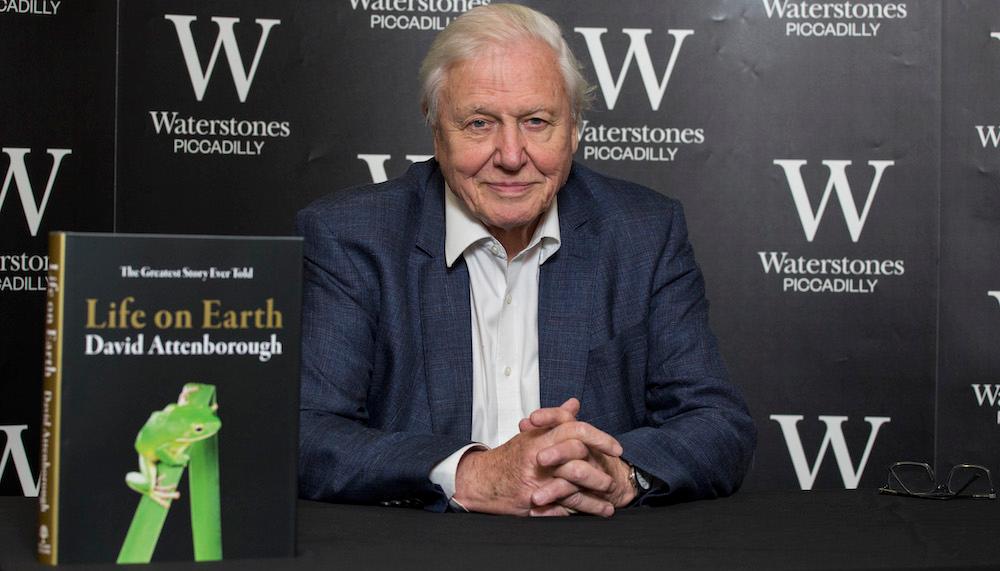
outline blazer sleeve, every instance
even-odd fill
[[[418,506],[443,512],[448,502],[440,488],[428,480],[432,467],[470,441],[449,436],[410,432],[388,432],[371,426],[366,404],[372,377],[379,311],[379,268],[374,251],[355,236],[371,236],[372,230],[361,216],[331,215],[331,209],[312,207],[300,212],[296,221],[298,234],[305,237],[303,298],[302,363],[300,412],[299,492],[303,498],[341,502]]]
[[[648,321],[648,353],[645,393],[646,421],[642,427],[617,435],[625,451],[625,458],[666,484],[641,499],[641,503],[656,503],[668,497],[679,500],[729,495],[738,488],[751,462],[756,444],[756,430],[740,390],[730,382],[714,336],[709,327],[708,303],[701,272],[695,261],[680,203],[671,200],[672,207],[666,240],[661,242],[658,262],[652,276]]]

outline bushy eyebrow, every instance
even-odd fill
[[[463,109],[458,109],[460,117],[467,117],[472,115],[481,114],[489,116],[495,116],[498,114],[483,105],[478,105]],[[553,116],[557,114],[543,105],[539,105],[516,113],[515,116],[522,117],[543,113]]]

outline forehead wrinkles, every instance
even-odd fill
[[[557,116],[569,107],[569,101],[555,55],[547,45],[530,44],[513,48],[500,47],[491,49],[477,57],[454,62],[448,71],[442,95],[446,98],[443,106],[460,115],[477,114],[510,114],[521,116],[543,111]]]

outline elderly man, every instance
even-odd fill
[[[297,225],[306,239],[300,489],[306,498],[523,515],[610,514],[625,506],[725,495],[738,488],[755,447],[755,429],[739,393],[729,382],[708,322],[708,306],[679,203],[646,188],[604,177],[572,161],[588,89],[556,24],[543,14],[515,5],[495,4],[477,8],[456,19],[436,39],[422,66],[423,110],[434,134],[435,160],[413,165],[399,180],[333,193],[300,212]]]

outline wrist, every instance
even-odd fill
[[[636,503],[636,500],[641,499],[649,493],[655,490],[660,490],[665,486],[662,482],[652,475],[643,470],[639,467],[626,460],[625,462],[629,469],[629,483],[633,491],[632,498],[628,504]]]
[[[471,449],[459,461],[455,476],[455,492],[452,498],[467,510],[474,512],[490,512],[491,499],[488,492],[482,484],[490,479],[485,477],[488,472],[488,466],[489,456],[488,451]]]
[[[632,503],[639,493],[639,489],[634,478],[634,467],[622,458],[618,458],[618,465],[616,481],[617,486],[620,491],[618,497],[614,503],[615,508],[619,508],[626,507]]]

